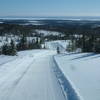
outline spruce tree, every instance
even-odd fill
[[[16,51],[17,53],[16,48],[14,41],[12,40],[11,39],[10,48],[11,55],[16,55]]]
[[[7,55],[7,48],[8,50],[7,44],[4,44],[2,47],[2,54]]]
[[[17,45],[17,49],[20,50],[24,50],[28,49],[27,41],[26,36],[23,35],[20,40],[19,44]]]
[[[10,44],[7,44],[7,43],[2,46],[2,54],[7,55],[12,55],[12,56],[16,55],[17,51],[16,52],[16,47],[13,40],[12,39]]]

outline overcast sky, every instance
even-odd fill
[[[100,0],[0,0],[0,16],[100,16]]]

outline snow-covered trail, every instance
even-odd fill
[[[29,55],[23,56],[23,54],[16,59],[1,66],[0,67],[0,100],[65,100],[64,96],[60,87],[59,83],[58,83],[53,71],[53,69],[52,67],[56,66],[55,65],[52,59],[52,56],[55,54],[54,51],[48,50],[47,51],[35,52],[36,57],[35,55],[34,57],[34,52],[29,53]]]

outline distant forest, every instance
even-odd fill
[[[58,40],[62,39],[65,40],[71,40],[72,47],[72,51],[74,50],[73,46],[73,44],[75,48],[81,48],[82,50],[82,52],[91,52],[100,53],[100,21],[81,20],[34,20],[39,22],[37,23],[42,23],[40,24],[35,25],[34,22],[32,23],[31,24],[29,20],[0,20],[1,21],[4,23],[0,23],[0,36],[3,36],[7,34],[9,35],[11,34],[21,36],[36,36],[42,38],[44,40],[46,39],[51,40],[55,40],[59,39]],[[42,36],[37,34],[32,34],[37,32],[35,32],[36,29],[40,30],[43,29],[41,30],[46,30],[60,32],[63,34],[63,37],[59,36],[57,37],[56,35],[56,37],[52,35],[50,36],[43,37],[43,34]]]

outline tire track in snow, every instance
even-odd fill
[[[17,99],[20,100],[65,100],[65,99],[62,93],[61,89],[59,85],[52,69],[53,64],[51,63],[53,63],[50,55],[48,55],[38,58],[37,57],[34,63],[33,63],[27,72],[24,76],[20,81],[13,93],[10,99],[8,100],[16,100],[16,99],[16,95],[18,97]],[[17,92],[18,91],[20,92]]]
[[[19,57],[18,59],[14,60],[13,61],[6,64],[5,63],[3,67],[5,67],[10,68],[10,70],[5,70],[5,72],[8,72],[6,73],[5,74],[4,76],[4,72],[0,75],[2,78],[1,80],[0,78],[0,100],[8,100],[9,95],[11,94],[17,85],[21,80],[27,72],[31,65],[33,60],[35,60],[31,57],[30,56],[30,61],[27,62],[28,58],[21,58]],[[24,67],[23,66],[24,63],[23,62],[25,61],[29,64],[25,65],[24,66],[25,66],[22,71],[20,71],[20,67]],[[17,65],[11,67],[11,69],[10,66],[16,64],[17,62]],[[2,74],[3,76],[1,76]],[[3,90],[3,94],[2,92]]]

